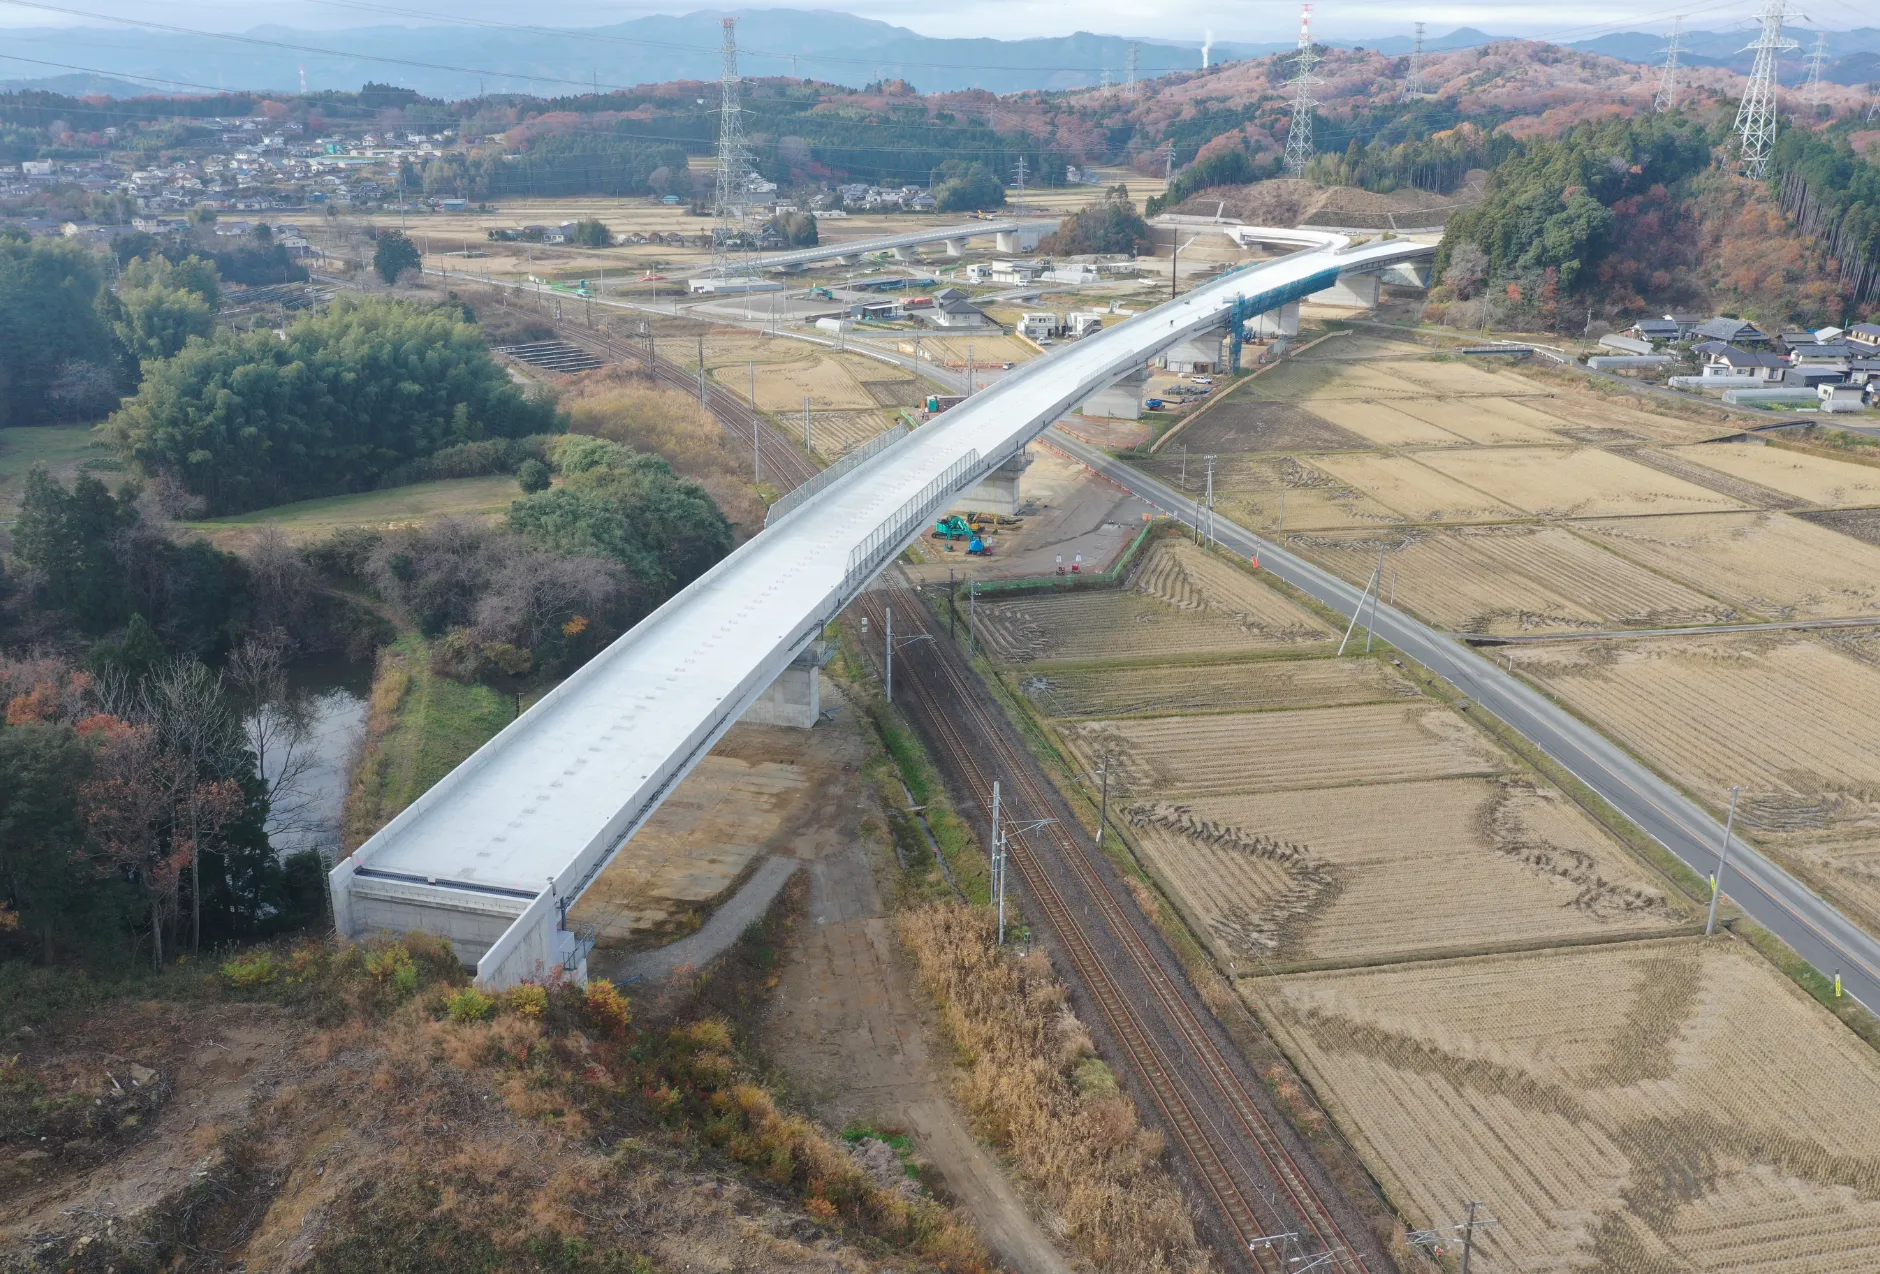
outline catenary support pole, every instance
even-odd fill
[[[893,694],[893,659],[894,649],[893,642],[892,611],[891,607],[884,607],[885,692],[888,702],[892,704]]]
[[[1101,777],[1101,795],[1099,825],[1095,842],[1097,847],[1101,848],[1107,824],[1107,809],[1110,768],[1110,755],[1105,753],[1102,760]]]

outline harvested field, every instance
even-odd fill
[[[1410,382],[1444,394],[1472,394],[1487,395],[1532,394],[1537,391],[1534,383],[1510,372],[1465,362],[1438,360],[1425,360],[1405,364],[1395,370]]]
[[[1428,453],[1418,458],[1434,470],[1531,513],[1562,517],[1721,511],[1741,507],[1738,502],[1605,451],[1587,448],[1568,449],[1510,447]]]
[[[1572,529],[1641,564],[1687,582],[1742,609],[1772,620],[1838,618],[1880,614],[1880,549],[1812,522],[1774,512],[1756,512],[1579,523]]]
[[[1099,770],[1107,753],[1113,766],[1112,792],[1140,799],[1170,799],[1198,795],[1340,787],[1502,773],[1509,760],[1449,708],[1433,702],[1238,714],[1066,721],[1059,730],[1087,769]]]
[[[1845,511],[1825,511],[1807,512],[1796,515],[1803,520],[1834,531],[1873,546],[1880,547],[1880,510],[1857,509]]]
[[[1395,375],[1396,363],[1378,364],[1286,361],[1252,379],[1240,392],[1252,398],[1309,404],[1316,399],[1353,399],[1414,396],[1428,391]]]
[[[1880,468],[1753,443],[1715,443],[1680,449],[1679,454],[1704,466],[1823,507],[1836,508],[1880,504]]]
[[[1186,539],[1166,537],[1153,542],[1123,589],[1037,594],[977,606],[979,636],[995,657],[1011,662],[1119,660],[1288,649],[1329,641],[1336,636],[1326,624],[1246,571],[1205,552]]]
[[[1418,446],[1466,446],[1470,440],[1410,412],[1414,404],[1407,400],[1398,400],[1389,403],[1360,400],[1315,400],[1312,404],[1312,413],[1372,445],[1380,447]]]
[[[1421,452],[1418,459],[1403,455],[1369,453],[1315,457],[1310,463],[1338,480],[1368,494],[1381,504],[1413,522],[1466,522],[1518,518],[1519,510],[1462,481],[1431,468],[1436,458],[1451,453]],[[1508,453],[1472,451],[1460,454],[1491,456]]]
[[[1560,793],[1517,778],[1398,783],[1354,801],[1348,789],[1138,802],[1122,810],[1136,842],[1229,966],[1250,961],[1368,961],[1532,943],[1536,939],[1659,933],[1685,918],[1683,910],[1598,827]]]
[[[1293,356],[1298,362],[1332,361],[1343,362],[1359,359],[1393,359],[1426,357],[1430,352],[1430,346],[1408,341],[1400,341],[1372,335],[1347,335],[1337,340],[1329,341]]]
[[[1880,1103],[1880,1057],[1754,953],[1733,940],[1668,939],[1245,982],[1261,1012],[1393,1196],[1417,1224],[1453,1224],[1468,1200],[1481,1200],[1496,1221],[1478,1240],[1476,1268],[1487,1274],[1662,1274],[1830,1273],[1880,1268],[1880,1122],[1853,1115]]]
[[[758,407],[767,412],[800,413],[806,396],[810,399],[813,409],[873,409],[878,405],[852,371],[833,356],[816,355],[787,362],[775,363],[760,370],[757,380]],[[734,365],[719,370],[724,383],[735,392],[748,395],[748,370]]]
[[[1554,525],[1507,524],[1438,530],[1420,528],[1378,533],[1289,537],[1288,546],[1358,585],[1370,577],[1380,549],[1385,549],[1385,588],[1397,603],[1446,631],[1489,634],[1660,627],[1735,622],[1745,617],[1735,608],[1629,561]]]
[[[1171,447],[1185,447],[1191,454],[1355,449],[1365,447],[1368,437],[1345,431],[1328,412],[1306,410],[1296,405],[1266,401],[1239,394],[1212,407],[1183,431]]]
[[[1571,429],[1595,431],[1602,436],[1618,431],[1638,439],[1667,444],[1690,444],[1731,432],[1729,423],[1697,421],[1649,411],[1586,393],[1561,393],[1537,403],[1536,407],[1560,419]],[[1536,387],[1535,382],[1528,382],[1531,393]]]
[[[947,336],[923,335],[920,348],[931,359],[964,367],[970,358],[974,365],[981,368],[1005,362],[1022,362],[1038,356],[1038,350],[1026,342],[988,328],[984,333],[971,336]]]
[[[1629,447],[1621,452],[1627,459],[1718,493],[1742,505],[1758,508],[1796,508],[1808,503],[1769,487],[1740,478],[1697,462],[1691,458],[1693,451],[1700,456],[1709,448],[1665,450],[1648,447]]]
[[[1321,470],[1291,456],[1225,455],[1216,461],[1216,507],[1224,515],[1251,529],[1275,527],[1284,511],[1284,528],[1305,530],[1371,527],[1403,521],[1386,507]],[[1199,493],[1203,484],[1203,467],[1192,452],[1187,459],[1185,482],[1183,454],[1178,447],[1167,449],[1142,466],[1149,472],[1184,491]]]
[[[1209,665],[1070,670],[1025,675],[1017,685],[1047,715],[1062,718],[1272,710],[1385,702],[1418,697],[1420,693],[1410,680],[1381,661],[1344,659],[1291,659]]]
[[[1512,665],[1713,807],[1722,809],[1730,784],[1743,784],[1738,823],[1777,834],[1824,828],[1880,830],[1880,750],[1873,745],[1873,723],[1880,718],[1880,669],[1809,636],[1749,634],[1523,646],[1511,649]]]
[[[1558,443],[1562,438],[1556,430],[1557,421],[1520,400],[1500,397],[1451,398],[1404,401],[1396,404],[1402,412],[1435,425],[1470,442],[1485,446],[1519,444],[1542,445]]]
[[[828,459],[834,459],[875,437],[894,423],[889,414],[877,410],[863,411],[832,411],[814,410],[812,414],[813,448],[816,453]],[[801,443],[805,432],[800,409],[793,413],[779,411],[771,423]]]

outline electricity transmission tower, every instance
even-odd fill
[[[1868,85],[1869,100],[1866,109],[1864,122],[1872,122],[1880,117],[1880,82],[1875,82]]]
[[[748,265],[749,243],[745,225],[745,202],[747,198],[750,155],[743,138],[740,99],[740,79],[734,17],[723,18],[720,127],[717,149],[716,191],[712,254],[712,273],[723,278]]]
[[[1803,93],[1809,108],[1809,116],[1811,123],[1818,115],[1822,92],[1822,71],[1826,56],[1826,33],[1818,31],[1814,45],[1807,59],[1808,70]]]
[[[1401,99],[1407,102],[1423,95],[1422,74],[1423,44],[1426,23],[1419,21],[1414,24],[1414,40]]]
[[[1741,158],[1746,176],[1759,180],[1766,176],[1776,125],[1777,60],[1780,53],[1800,48],[1795,42],[1782,38],[1782,27],[1788,15],[1787,0],[1768,0],[1760,17],[1761,33],[1757,41],[1743,51],[1755,50],[1756,57],[1734,126],[1741,139]]]
[[[1027,168],[1024,154],[1019,154],[1015,166],[1015,188],[1018,198],[1022,202],[1025,192],[1027,175]]]
[[[1302,4],[1301,32],[1299,41],[1296,73],[1291,82],[1293,93],[1285,159],[1287,169],[1295,177],[1302,175],[1315,150],[1313,138],[1314,110],[1317,104],[1312,90],[1324,81],[1312,73],[1319,59],[1313,49],[1309,32],[1311,3]]]
[[[1681,49],[1682,14],[1676,18],[1667,47],[1662,51],[1666,58],[1661,70],[1660,79],[1653,105],[1654,113],[1665,113],[1677,108],[1679,97],[1679,57]]]
[[[1139,63],[1139,46],[1134,43],[1127,45],[1125,75],[1125,96],[1132,101],[1139,96],[1138,69]]]

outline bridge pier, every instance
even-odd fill
[[[1028,449],[1022,448],[977,485],[963,495],[950,511],[1015,516],[1022,503],[1021,486],[1022,473],[1033,463]]]
[[[1360,306],[1374,309],[1378,303],[1379,283],[1377,274],[1368,272],[1344,272],[1339,275],[1333,286],[1312,295],[1308,299],[1316,303],[1343,306]]]
[[[837,256],[836,259],[840,264],[847,266],[859,265],[862,259],[862,253],[845,253]]]
[[[1024,226],[1015,230],[998,232],[995,238],[996,248],[1000,253],[1021,253],[1033,251],[1052,227],[1041,226]]]
[[[1297,336],[1299,331],[1299,302],[1290,302],[1280,307],[1254,316],[1249,325],[1249,335],[1263,339]]]
[[[965,252],[967,241],[963,238],[955,238],[944,241],[946,255],[955,258],[962,257]]]
[[[902,261],[919,261],[919,255],[916,247],[898,246],[893,249],[896,259]]]
[[[820,716],[820,669],[832,655],[820,641],[813,644],[792,662],[743,714],[741,720],[752,723],[809,729],[815,726]]]
[[[1081,409],[1083,415],[1119,419],[1140,420],[1142,413],[1143,392],[1149,375],[1146,369],[1138,369],[1082,400]]]

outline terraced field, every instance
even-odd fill
[[[1368,961],[1530,944],[1537,940],[1661,933],[1687,916],[1602,830],[1556,792],[1523,780],[1468,778],[1350,788],[1131,802],[1123,812],[1145,857],[1187,904],[1224,963],[1245,969],[1251,961]]]
[[[1618,554],[1717,597],[1744,611],[1768,619],[1820,619],[1880,614],[1880,548],[1810,521],[1773,512],[1748,512],[1685,517],[1640,518],[1575,523],[1574,532],[1613,550]]]
[[[1560,422],[1518,399],[1489,397],[1452,397],[1410,401],[1399,404],[1399,409],[1410,416],[1427,421],[1474,444],[1488,446],[1519,444],[1546,445],[1561,443],[1563,436],[1556,431]]]
[[[1468,439],[1407,410],[1412,404],[1407,400],[1392,402],[1353,399],[1349,400],[1316,400],[1309,406],[1312,413],[1377,447],[1436,446],[1468,445]]]
[[[1380,548],[1385,550],[1385,596],[1445,631],[1490,634],[1513,634],[1724,623],[1746,618],[1738,609],[1649,570],[1555,525],[1508,524],[1490,526],[1290,537],[1287,546],[1362,586],[1374,568]]]
[[[1020,690],[1048,716],[1064,718],[1269,710],[1385,702],[1417,697],[1421,694],[1409,680],[1381,661],[1342,659],[1291,659],[1219,664],[1135,667],[1125,672],[1110,668],[1054,670],[1028,673],[1015,679]]]
[[[1510,761],[1445,705],[1424,701],[1408,705],[1387,704],[1254,713],[1069,721],[1060,726],[1061,733],[1087,771],[1097,771],[1107,754],[1113,768],[1112,790],[1134,799],[1183,799],[1196,795],[1282,791],[1500,773],[1510,768]]]
[[[1453,1224],[1468,1200],[1486,1200],[1497,1223],[1478,1240],[1476,1268],[1490,1274],[1693,1274],[1834,1274],[1880,1268],[1880,1122],[1855,1115],[1880,1104],[1880,1058],[1757,955],[1733,940],[1673,939],[1247,981],[1242,987],[1391,1193],[1419,1224]]]
[[[996,657],[1010,662],[1116,660],[1265,651],[1307,647],[1332,641],[1337,635],[1318,618],[1241,569],[1210,555],[1185,539],[1165,536],[1152,544],[1123,590],[1037,594],[977,606],[979,637]]]

